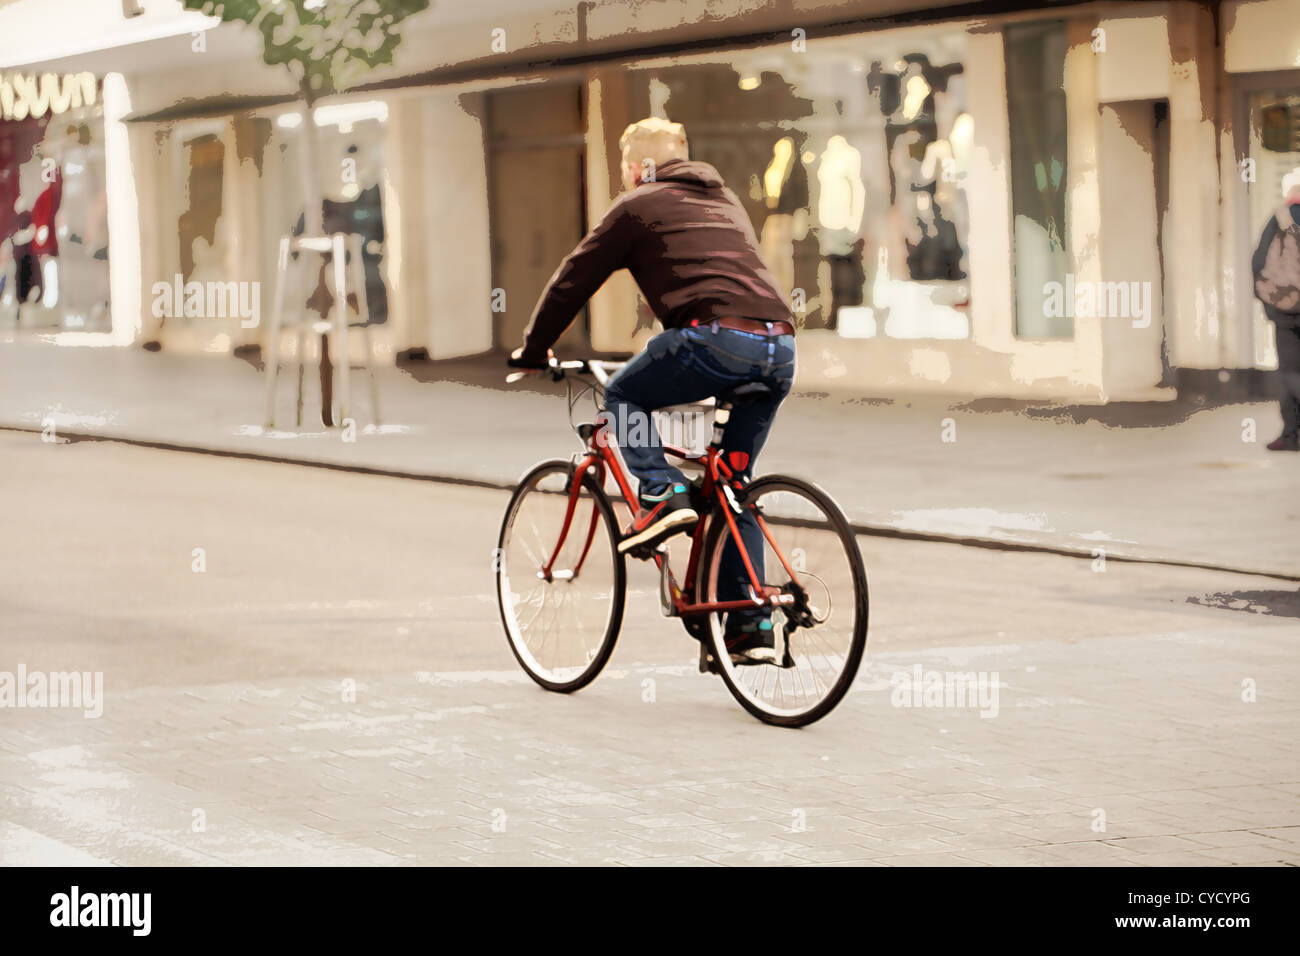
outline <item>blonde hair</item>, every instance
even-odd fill
[[[649,117],[629,125],[624,131],[619,140],[620,149],[625,153],[627,162],[640,163],[647,159],[658,165],[676,159],[688,159],[688,145],[684,126],[658,117]]]

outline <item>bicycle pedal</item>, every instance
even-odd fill
[[[628,557],[640,560],[652,560],[660,545],[643,545],[629,549],[625,552]]]
[[[719,674],[720,670],[712,655],[709,651],[707,645],[702,644],[698,664],[699,673],[704,674]]]

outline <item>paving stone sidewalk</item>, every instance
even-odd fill
[[[354,702],[344,702],[340,681],[299,680],[108,693],[102,719],[49,710],[9,710],[0,724],[0,863],[204,864],[695,865],[780,864],[937,865],[1300,865],[1300,772],[1293,734],[1300,714],[1295,624],[1257,623],[1249,628],[872,655],[847,701],[825,721],[797,732],[765,727],[743,713],[716,680],[694,674],[690,665],[648,666],[616,658],[595,685],[572,697],[546,694],[517,673],[397,674],[359,681]],[[976,709],[894,707],[892,678],[917,666],[944,672],[998,672],[997,716],[982,717]],[[1242,700],[1246,680],[1255,681],[1255,701]]]
[[[1300,578],[1300,455],[1269,453],[1262,448],[1281,426],[1276,405],[1262,403],[1206,407],[1159,404],[1075,409],[933,396],[874,398],[866,382],[833,394],[797,392],[787,401],[760,463],[760,470],[800,473],[826,486],[861,527],[1063,549],[1089,556],[1098,547],[1110,555],[1179,561]],[[107,436],[199,448],[508,485],[539,458],[571,455],[579,446],[568,428],[561,386],[535,384],[507,390],[500,360],[491,357],[380,370],[381,425],[373,427],[364,379],[356,376],[356,441],[313,424],[300,431],[263,429],[264,379],[256,367],[240,359],[148,353],[138,349],[78,348],[0,342],[0,426]],[[287,375],[280,391],[281,422],[289,420],[292,399]]]

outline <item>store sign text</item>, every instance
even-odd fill
[[[21,120],[29,117],[38,118],[48,113],[56,115],[85,106],[94,105],[97,97],[96,78],[92,72],[59,75],[48,73],[39,76],[14,73],[0,78],[0,114],[6,120]]]

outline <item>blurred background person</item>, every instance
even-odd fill
[[[1283,203],[1265,225],[1252,260],[1255,296],[1260,299],[1267,317],[1275,326],[1279,376],[1281,385],[1280,407],[1283,426],[1282,434],[1266,447],[1273,451],[1300,451],[1300,166],[1282,179]]]

